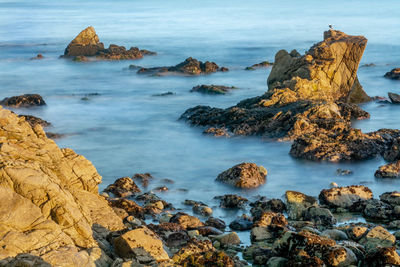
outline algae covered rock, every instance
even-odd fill
[[[266,179],[267,172],[265,168],[261,166],[257,166],[256,164],[252,163],[241,163],[219,174],[216,180],[236,187],[243,188],[254,188],[259,186],[265,183]]]
[[[40,95],[36,94],[23,94],[25,95],[14,96],[6,98],[0,101],[0,105],[11,107],[19,108],[20,107],[27,107],[42,106],[46,105],[46,103]]]

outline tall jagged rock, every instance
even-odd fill
[[[362,36],[352,36],[336,30],[324,31],[324,40],[314,45],[302,56],[294,50],[290,53],[284,50],[280,50],[275,57],[275,61],[268,79],[268,83],[269,91],[281,95],[291,95],[293,100],[303,99],[314,100],[337,101],[357,103],[368,101],[370,99],[363,90],[357,79],[357,69],[367,43],[367,39]],[[269,105],[276,103],[269,101]]]
[[[65,50],[64,55],[69,56],[94,56],[100,51],[104,50],[104,45],[99,40],[99,38],[95,31],[94,27],[90,26],[85,29],[78,34],[70,43]]]
[[[60,149],[52,140],[47,138],[41,126],[37,125],[32,128],[24,118],[0,107],[0,254],[0,258],[13,257],[20,253],[30,253],[40,257],[54,265],[71,266],[94,265],[94,261],[107,261],[107,255],[99,248],[95,237],[97,233],[91,229],[119,230],[123,228],[122,220],[117,216],[104,198],[98,195],[98,185],[101,181],[101,177],[90,162],[70,149]]]

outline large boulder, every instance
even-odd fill
[[[229,169],[219,174],[216,180],[236,187],[243,188],[254,188],[259,186],[265,183],[266,179],[267,172],[265,168],[261,166],[257,166],[256,164],[252,163],[242,163],[237,165],[236,165]]]
[[[352,186],[342,187],[336,187],[329,189],[325,189],[320,192],[319,199],[322,204],[325,204],[331,207],[338,208],[336,207],[345,208],[349,208],[355,203],[361,200],[367,200],[373,197],[372,191],[368,188],[364,186],[358,185],[360,186],[356,186]]]
[[[90,162],[70,149],[61,149],[51,140],[47,138],[41,126],[37,124],[33,129],[24,117],[20,117],[8,110],[0,109],[0,204],[0,259],[7,257],[13,257],[20,253],[31,253],[42,258],[51,264],[57,265],[61,258],[64,263],[69,260],[68,266],[80,266],[70,255],[78,255],[83,258],[80,262],[93,262],[94,258],[103,256],[104,252],[94,252],[98,245],[93,236],[99,236],[92,229],[94,225],[99,225],[97,229],[114,230],[119,230],[124,227],[121,220],[114,212],[105,199],[98,195],[98,185],[101,181],[101,177]]]
[[[294,99],[305,99],[334,101],[339,100],[347,103],[350,99],[355,103],[368,101],[369,98],[357,81],[357,69],[367,43],[367,39],[362,36],[351,36],[339,31],[334,30],[324,31],[324,40],[314,45],[302,56],[295,52],[289,53],[284,50],[279,51],[275,57],[275,61],[268,79],[268,83],[269,91],[281,94],[291,94]],[[282,89],[285,91],[273,91],[277,89]],[[354,95],[360,96],[354,99]]]
[[[100,51],[104,50],[104,44],[99,41],[99,38],[95,31],[94,27],[90,26],[85,29],[78,34],[69,44],[65,50],[64,55],[67,56],[94,56]]]

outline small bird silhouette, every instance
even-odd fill
[[[330,29],[333,29],[333,26],[330,24],[328,25]]]

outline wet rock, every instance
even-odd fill
[[[236,89],[238,88],[232,86],[228,87],[229,86],[215,85],[199,85],[194,87],[189,91],[192,92],[197,92],[205,94],[225,94],[231,90]]]
[[[247,216],[243,215],[243,216],[237,218],[229,224],[229,226],[232,230],[243,231],[249,230],[252,228],[253,224],[252,220]]]
[[[265,183],[266,179],[267,172],[265,168],[261,166],[257,166],[256,164],[252,163],[241,163],[219,174],[216,180],[236,187],[243,188],[254,188],[259,186]]]
[[[400,160],[396,160],[398,161],[392,163],[381,166],[379,168],[375,173],[375,177],[380,178],[400,178]]]
[[[381,248],[377,248],[370,251],[366,256],[365,262],[366,266],[370,267],[391,266],[400,266],[400,257],[398,253],[397,252],[395,247],[383,247]]]
[[[361,203],[364,208],[362,210],[364,217],[375,220],[388,220],[392,218],[393,214],[393,208],[389,205],[379,200],[375,199],[371,199],[369,200]]]
[[[309,196],[299,192],[293,191],[286,191],[285,196],[286,200],[286,204],[288,215],[289,218],[293,220],[299,220],[303,217],[303,213],[307,208],[318,205],[317,202],[316,198]]]
[[[303,211],[302,218],[305,220],[310,221],[314,223],[319,226],[331,226],[336,223],[336,219],[335,218],[329,209],[323,208],[316,206],[312,206]]]
[[[285,211],[286,211],[286,206],[282,200],[278,199],[271,199],[269,200],[259,200],[254,202],[249,205],[253,207],[251,208],[250,212],[255,219],[256,220],[261,217],[262,214],[269,211],[281,213]]]
[[[74,57],[79,60],[85,57],[91,56],[95,56],[99,59],[116,60],[133,59],[138,59],[143,57],[143,55],[154,54],[154,53],[147,50],[140,50],[136,47],[131,47],[128,51],[125,47],[112,44],[106,49],[104,48],[104,44],[100,42],[94,28],[90,26],[82,31],[71,41],[67,47],[64,52],[64,57]]]
[[[142,174],[134,174],[132,178],[134,180],[136,180],[141,183],[143,187],[147,187],[149,183],[149,181],[153,179],[153,176],[149,173],[144,173]]]
[[[353,171],[344,169],[337,169],[336,172],[337,175],[342,176],[352,175],[353,173]]]
[[[212,217],[210,217],[210,219],[209,217],[205,223],[205,225],[214,227],[222,231],[225,231],[226,226],[225,222],[220,219]]]
[[[142,248],[158,261],[162,261],[169,260],[169,256],[165,250],[162,242],[151,230],[146,227],[142,227],[127,232],[122,235],[114,240],[114,246],[116,253],[120,256],[124,258],[129,258],[135,255],[133,251],[137,248]]]
[[[31,58],[31,60],[40,60],[44,58],[42,54],[37,54],[36,56]]]
[[[0,267],[51,267],[52,265],[45,261],[40,257],[30,254],[19,254],[14,257],[10,257],[0,260]]]
[[[380,195],[380,200],[393,206],[400,206],[400,192],[396,191],[392,191],[394,192],[386,192]]]
[[[230,135],[226,128],[219,128],[212,127],[205,129],[203,132],[203,134],[209,135],[213,135],[215,137],[230,137]]]
[[[389,92],[388,95],[392,103],[396,104],[400,104],[400,95],[398,94]]]
[[[223,247],[234,245],[239,245],[241,242],[239,236],[234,232],[230,232],[232,233],[228,233],[212,237],[213,240],[218,240]]]
[[[199,214],[203,216],[207,216],[207,217],[212,215],[213,211],[211,208],[206,205],[194,205],[193,208],[192,207],[194,213]]]
[[[392,143],[393,144],[390,144],[388,149],[384,151],[383,156],[383,158],[387,161],[391,162],[395,161],[400,160],[400,138],[395,138]]]
[[[47,127],[51,126],[51,123],[44,120],[40,118],[30,115],[18,115],[18,117],[24,117],[27,122],[32,126],[30,127],[36,127],[34,126],[39,125],[43,127]]]
[[[181,212],[177,212],[172,218],[171,216],[170,222],[172,223],[176,223],[183,227],[183,228],[188,230],[195,229],[204,225],[197,217],[191,216],[187,214]]]
[[[358,241],[367,234],[368,230],[368,228],[367,227],[359,226],[355,226],[353,227],[349,227],[346,231],[350,239],[355,240],[353,241]]]
[[[170,91],[169,91],[167,92],[166,92],[158,94],[153,94],[152,96],[158,97],[159,95],[160,97],[167,96],[171,96],[176,94]]]
[[[221,208],[238,209],[243,209],[245,208],[248,201],[249,200],[245,198],[237,195],[229,194],[228,195],[218,196],[214,198],[221,200],[220,201],[220,206]]]
[[[138,193],[142,192],[141,191],[131,178],[127,177],[123,177],[118,179],[114,182],[114,183],[108,186],[107,187],[104,191],[105,192],[110,192],[116,196],[119,197],[127,197],[134,194]]]
[[[137,73],[140,74],[167,75],[165,74],[179,74],[194,75],[207,74],[219,71],[226,71],[226,68],[220,68],[216,63],[207,61],[203,63],[203,62],[199,61],[196,59],[189,57],[185,61],[178,64],[174,66],[164,67],[140,68]]]
[[[288,263],[288,259],[281,257],[272,257],[268,260],[267,265],[269,267],[286,267]]]
[[[336,241],[347,240],[348,240],[346,233],[340,230],[334,229],[328,229],[324,231],[323,231],[321,235],[324,236],[325,236]]]
[[[165,192],[169,190],[168,187],[164,186],[161,186],[154,188],[153,191],[160,192]]]
[[[0,105],[11,107],[19,108],[20,107],[28,107],[41,106],[46,105],[45,101],[43,99],[40,95],[36,94],[26,94],[18,96],[13,96],[8,98],[4,98],[4,99],[0,101]]]
[[[331,207],[338,208],[336,207],[344,208],[348,208],[358,201],[372,199],[373,195],[371,190],[369,188],[360,185],[356,186],[352,186],[342,187],[337,187],[329,189],[325,189],[320,192],[319,199],[321,204],[325,204]]]
[[[77,266],[81,264],[93,264],[98,259],[108,257],[99,247],[94,237],[99,238],[92,229],[93,225],[98,224],[106,231],[121,230],[124,226],[122,221],[115,213],[104,198],[98,195],[98,185],[101,181],[101,177],[90,162],[70,149],[61,149],[51,140],[46,137],[41,126],[37,125],[33,128],[26,120],[7,110],[0,109],[1,146],[0,189],[0,254],[2,258],[13,257],[21,253],[33,253],[52,265]]]
[[[260,215],[254,223],[255,226],[269,227],[273,229],[274,228],[282,228],[288,225],[288,223],[284,215],[280,213],[277,213],[269,211],[270,212],[265,212]]]
[[[252,228],[250,234],[250,238],[251,242],[255,243],[265,241],[273,241],[276,237],[273,231],[269,231],[271,230],[267,227],[265,226],[257,226]]]
[[[391,234],[384,228],[381,226],[376,226],[367,233],[367,235],[362,238],[359,242],[361,244],[365,246],[367,250],[369,250],[378,247],[391,247],[395,244],[396,238]]]
[[[142,207],[132,200],[121,198],[120,199],[112,200],[110,201],[110,205],[113,207],[119,208],[125,210],[128,214],[133,216],[137,218],[143,219],[145,218],[146,210]]]
[[[251,65],[253,66],[247,67],[246,66],[245,70],[256,70],[256,69],[269,67],[273,65],[273,63],[266,61],[261,62],[256,64]]]
[[[385,74],[384,77],[387,78],[395,80],[400,80],[400,68],[395,68]]]
[[[267,265],[268,260],[274,255],[274,254],[271,248],[269,247],[264,246],[256,244],[254,244],[246,248],[243,254],[243,258],[249,261],[254,265],[268,266]]]
[[[200,235],[205,236],[216,235],[220,235],[224,232],[214,227],[209,226],[205,226],[203,227],[198,228],[198,231]]]

